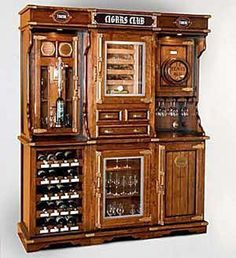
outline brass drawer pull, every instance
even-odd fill
[[[106,113],[105,118],[109,119],[110,118],[114,118],[114,115],[111,115],[107,114]]]
[[[132,131],[135,133],[141,133],[142,132],[141,129],[137,129],[137,128]]]
[[[142,118],[142,115],[140,114],[135,114],[134,113],[133,118]]]
[[[110,134],[113,133],[113,130],[106,129],[107,130],[104,130],[105,135],[106,134]]]

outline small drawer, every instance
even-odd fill
[[[142,125],[140,126],[125,126],[117,127],[97,127],[98,136],[106,136],[123,135],[148,135],[149,133],[149,126],[147,125]]]
[[[112,111],[102,110],[98,110],[97,113],[97,121],[121,121],[122,117],[121,111]]]
[[[148,120],[149,118],[149,111],[147,110],[134,110],[130,111],[127,111],[127,120],[136,120],[134,121],[143,120]]]

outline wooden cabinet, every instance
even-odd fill
[[[204,52],[206,38],[208,31],[208,15],[185,15],[148,12],[50,7],[30,5],[21,11],[21,133],[19,137],[21,144],[21,214],[18,226],[18,234],[27,252],[48,248],[71,245],[92,245],[115,240],[134,239],[144,239],[169,235],[207,232],[207,223],[204,219],[204,168],[206,136],[198,114],[199,88],[199,68],[200,56]]]

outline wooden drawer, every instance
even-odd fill
[[[149,133],[149,126],[147,125],[142,125],[138,126],[99,126],[97,128],[97,136],[100,137],[108,136],[123,135],[127,136],[128,135],[148,135]]]
[[[127,121],[131,121],[129,120],[133,121],[148,120],[149,118],[149,111],[147,110],[128,110],[127,113]]]
[[[97,121],[103,121],[101,122],[108,121],[121,121],[122,117],[122,111],[116,110],[106,111],[108,110],[98,110],[97,113]]]

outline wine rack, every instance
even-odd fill
[[[58,151],[39,151],[37,154],[36,189],[36,234],[45,234],[76,231],[80,231],[82,223],[82,201],[83,193],[82,152],[81,150],[62,150]]]
[[[142,202],[143,196],[143,157],[126,157],[124,158],[109,158],[105,159],[104,178],[104,200],[105,204],[104,217],[109,218],[118,217],[137,216],[141,216],[143,212]]]

